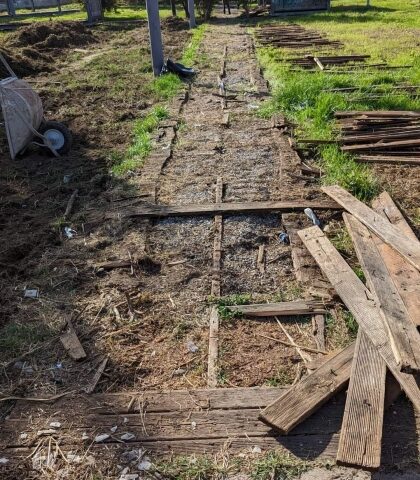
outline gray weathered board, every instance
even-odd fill
[[[23,462],[39,442],[38,431],[49,428],[51,421],[58,421],[63,424],[54,437],[60,440],[61,451],[76,451],[80,447],[84,452],[89,446],[89,455],[119,455],[128,449],[145,448],[156,454],[176,453],[183,454],[215,453],[223,449],[230,453],[250,452],[257,445],[265,452],[277,448],[284,449],[304,459],[320,457],[334,459],[337,452],[338,434],[342,420],[344,405],[344,393],[331,400],[287,436],[281,436],[258,420],[259,411],[285,392],[284,388],[232,388],[226,389],[175,391],[160,392],[156,391],[128,394],[100,394],[85,396],[64,397],[53,404],[19,401],[2,427],[0,456]],[[416,431],[420,425],[420,420],[404,399],[400,399],[385,416],[383,447],[383,463],[390,463],[406,460],[416,455],[418,442]],[[92,444],[92,437],[106,432],[112,436],[103,444]],[[125,432],[133,433],[136,437],[127,443],[121,442],[120,437]],[[88,435],[90,440],[82,441],[83,431]],[[112,435],[109,429],[118,425],[117,431]],[[28,433],[27,439],[20,438],[20,433]]]

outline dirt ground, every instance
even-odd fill
[[[54,30],[32,27],[11,35],[3,48],[20,47],[15,59],[32,58],[24,70],[43,99],[47,116],[65,122],[75,135],[73,151],[58,160],[40,152],[28,154],[12,163],[3,140],[0,156],[0,329],[0,360],[3,364],[1,394],[24,397],[53,395],[69,391],[80,391],[88,384],[102,360],[108,356],[107,368],[95,391],[106,392],[198,388],[207,385],[207,343],[212,273],[213,218],[176,218],[157,220],[117,219],[90,226],[86,219],[110,212],[124,212],[125,206],[141,203],[144,192],[141,172],[132,172],[120,179],[110,175],[112,151],[124,151],[130,143],[133,120],[143,115],[156,100],[143,82],[149,56],[146,25],[102,27],[93,30],[54,23]],[[177,124],[171,155],[158,180],[156,202],[163,204],[213,203],[216,182],[220,176],[224,182],[223,201],[234,202],[323,198],[318,186],[288,177],[281,170],[291,162],[290,146],[284,137],[273,141],[271,124],[254,113],[270,92],[259,71],[249,34],[237,23],[215,22],[209,27],[198,54],[199,75],[193,84],[185,87],[189,99],[183,103],[177,96],[170,104],[171,119]],[[291,300],[311,295],[296,282],[289,247],[278,240],[283,229],[279,215],[234,215],[224,217],[221,293],[235,303],[242,294],[252,303]],[[286,338],[275,322],[236,318],[221,319],[219,386],[289,385],[306,371],[296,350],[265,337]],[[327,351],[332,351],[352,341],[354,334],[337,307],[327,325]],[[78,363],[71,360],[56,337],[70,317],[89,358]],[[190,38],[185,23],[167,21],[164,26],[165,53],[176,59]],[[316,348],[310,318],[284,319],[288,332],[298,344]],[[230,128],[223,127],[217,77],[225,45],[227,45],[227,89],[229,96]],[[395,166],[391,172],[378,167],[377,174],[392,186],[396,199],[404,205],[403,190],[407,169]],[[79,192],[70,221],[63,218],[66,203],[76,188]],[[328,477],[324,469],[318,476],[306,474],[305,479],[359,478],[340,472]],[[258,269],[257,258],[260,245],[265,246],[266,266],[264,274]],[[130,261],[129,267],[105,269],[99,265],[111,261]],[[25,288],[39,289],[39,299],[24,298]],[[168,147],[157,134],[155,152]],[[76,231],[74,238],[68,239],[63,232],[66,225]],[[331,213],[319,214],[323,222],[339,219]],[[13,402],[2,403],[3,417],[12,409]],[[25,48],[26,41],[39,53],[38,58]],[[118,86],[119,76],[130,79]]]

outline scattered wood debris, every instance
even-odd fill
[[[66,332],[60,336],[60,340],[63,346],[69,355],[72,359],[78,361],[86,358],[86,353],[75,331],[74,327],[70,318],[69,318],[67,322],[67,332]]]

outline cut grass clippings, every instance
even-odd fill
[[[112,173],[118,176],[122,176],[128,172],[141,168],[152,149],[153,145],[152,138],[161,120],[168,118],[168,110],[163,105],[156,105],[152,109],[144,118],[134,122],[133,135],[133,140],[131,145],[123,155],[114,152],[111,156],[111,160],[113,164]],[[183,84],[182,80],[176,75],[172,73],[168,73],[153,79],[150,85],[150,90],[157,101],[168,100],[174,97],[180,90]],[[192,34],[190,42],[185,49],[181,59],[182,63],[188,66],[193,65],[200,45],[204,36],[206,25],[203,24],[195,29]]]
[[[260,109],[259,114],[267,118],[277,112],[281,112],[297,125],[296,132],[297,138],[307,138],[321,140],[335,140],[338,136],[333,113],[339,110],[420,110],[420,99],[391,89],[394,85],[403,83],[418,85],[420,78],[420,52],[414,47],[416,35],[420,30],[420,13],[408,2],[403,4],[394,0],[382,0],[369,10],[342,0],[335,3],[330,12],[307,16],[291,17],[290,21],[322,32],[332,39],[343,41],[343,47],[323,54],[327,55],[366,54],[371,55],[369,62],[376,63],[386,62],[391,65],[412,65],[412,68],[389,70],[370,69],[347,73],[308,72],[304,70],[292,71],[285,60],[288,56],[304,56],[308,51],[266,47],[257,49],[259,60],[273,88],[273,98]],[[322,166],[324,173],[323,184],[338,184],[362,200],[369,201],[379,192],[379,184],[368,166],[357,163],[351,155],[343,153],[337,144],[316,146],[315,154]],[[372,96],[373,85],[379,85],[386,94],[377,99]],[[356,87],[356,92],[349,94],[329,91],[341,87]],[[315,49],[312,54],[318,53]]]

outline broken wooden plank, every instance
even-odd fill
[[[420,139],[411,139],[409,140],[403,140],[389,141],[387,142],[383,140],[374,143],[362,144],[342,145],[341,148],[342,151],[349,151],[372,150],[383,149],[391,147],[411,147],[420,146]]]
[[[93,393],[105,370],[108,360],[109,356],[106,356],[102,361],[99,366],[93,377],[91,382],[89,384],[85,389],[86,393],[90,394]]]
[[[326,350],[325,339],[325,317],[322,313],[318,313],[313,315],[312,319],[313,333],[316,345],[318,349],[322,350]]]
[[[209,340],[208,362],[207,383],[208,387],[212,388],[217,386],[218,370],[218,346],[219,318],[218,311],[216,306],[212,306],[210,311]]]
[[[222,247],[223,225],[223,219],[222,215],[215,215],[214,220],[214,231],[213,254],[213,265],[211,289],[211,295],[215,297],[220,297],[221,293],[221,261]],[[215,196],[216,203],[220,204],[222,202],[223,194],[223,181],[221,177],[217,177]]]
[[[375,299],[323,233],[319,227],[314,226],[299,232],[300,237],[334,287],[337,293],[341,298],[378,351],[386,363],[388,367],[418,411],[420,411],[420,390],[413,375],[401,372],[389,343],[389,338],[384,326],[382,315]]]
[[[260,244],[257,257],[257,265],[258,269],[261,274],[264,274],[265,270],[265,246]]]
[[[330,398],[343,388],[347,383],[349,379],[354,349],[354,343],[330,358],[316,370],[287,391],[274,402],[264,409],[259,418],[265,423],[285,434],[289,432],[296,426],[311,415]]]
[[[391,277],[407,309],[411,319],[416,326],[420,326],[420,272],[410,264],[393,249],[385,243],[376,241],[376,245],[379,251]],[[400,231],[414,242],[418,242],[417,238],[409,225],[387,192],[384,192],[373,201],[373,207],[376,212],[384,217],[388,221],[397,227]]]
[[[360,221],[344,212],[343,217],[348,230],[352,238],[356,253],[366,277],[371,293],[376,296],[377,302],[383,315],[383,322],[389,337],[390,345],[400,370],[408,372],[420,371],[420,336],[412,321],[396,287],[392,280],[375,243],[374,236]]]
[[[362,202],[358,200],[345,190],[338,186],[328,186],[321,189],[326,193],[373,232],[402,255],[410,263],[419,270],[420,268],[420,242],[415,242],[405,236],[399,229],[388,222]]]
[[[361,328],[359,329],[352,366],[351,373],[337,455],[337,463],[349,466],[355,466],[370,469],[379,468],[381,460],[381,445],[383,425],[385,391],[386,379],[386,365],[371,342]]]
[[[70,319],[68,319],[67,324],[68,331],[64,333],[60,336],[60,340],[63,346],[69,355],[72,359],[78,361],[86,358],[86,354],[80,341],[74,329],[74,327]]]
[[[373,163],[394,164],[420,165],[420,157],[401,156],[371,155],[360,155],[356,157],[356,161],[362,163]]]
[[[257,202],[200,204],[184,205],[159,205],[147,204],[120,212],[110,212],[105,215],[105,219],[136,217],[155,218],[160,218],[172,216],[177,216],[229,214],[268,213],[279,212],[302,211],[308,207],[314,210],[343,210],[336,202],[303,200],[286,202],[279,201]]]
[[[299,301],[272,303],[226,306],[230,311],[241,314],[245,316],[261,317],[280,316],[305,315],[320,314],[327,313],[326,306],[323,302],[312,300],[297,300]]]
[[[76,198],[78,194],[78,189],[75,189],[70,197],[68,202],[63,216],[64,220],[67,220],[70,215],[73,208],[74,203]]]

